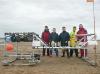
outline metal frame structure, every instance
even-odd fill
[[[3,65],[7,66],[5,65],[34,65],[39,63],[40,61],[40,55],[39,54],[35,54],[32,49],[32,53],[28,54],[26,54],[18,53],[18,41],[17,43],[17,50],[16,54],[10,54],[5,57],[14,57],[14,59],[12,60],[3,60],[2,64],[3,62]],[[88,34],[76,35],[79,36],[83,36],[83,38],[79,41],[77,42],[77,46],[75,47],[68,47],[70,46],[64,47],[60,47],[62,46],[56,47],[50,47],[44,42],[42,40],[37,34],[33,33],[33,43],[34,41],[34,37],[43,45],[41,46],[40,44],[36,46],[33,46],[32,44],[32,48],[35,49],[49,48],[50,49],[54,48],[63,49],[84,49],[84,52],[86,48],[87,49],[87,47],[85,47],[85,44],[89,43],[88,42],[88,41],[83,43],[80,47],[79,43],[81,42],[82,39],[83,41],[86,36],[94,36],[89,40],[94,40],[94,38],[95,34]],[[91,61],[88,57],[87,59],[84,55],[84,60],[90,64],[94,66],[97,64],[96,62],[96,58],[93,62],[93,59],[91,63]],[[23,64],[16,64],[15,62],[19,60],[25,60],[29,62],[25,64],[21,63]],[[4,45],[5,47],[6,43],[5,41],[3,45]],[[93,54],[96,55],[96,54],[97,53]]]
[[[88,41],[83,42],[83,44],[81,46],[79,45],[82,40],[83,40],[88,36],[93,36],[89,39],[92,41],[96,41],[95,37],[94,39],[95,35],[96,34],[79,34],[75,36],[83,36],[83,38],[79,41],[77,43],[76,47],[68,47],[70,46],[64,47],[59,46],[61,47],[51,47],[46,44],[46,43],[41,40],[42,39],[37,36],[38,35],[34,35],[42,44],[44,46],[38,46],[40,45],[36,46],[33,46],[33,48],[38,49],[47,48],[51,49],[55,48],[60,49],[80,49],[78,50],[83,49],[84,49],[84,53],[86,48],[87,49],[88,48],[84,45],[88,44]],[[84,54],[84,58],[81,60],[83,60],[89,63],[90,65],[95,66],[97,65],[96,58],[97,57],[93,58],[96,60],[91,60],[85,56],[85,52]],[[93,45],[97,45],[97,41],[96,43],[92,44]],[[96,56],[96,53],[93,55]],[[33,41],[34,41],[34,40],[33,39]]]
[[[6,47],[6,41],[5,41],[5,38],[3,38],[3,40],[4,41],[3,44],[0,44],[0,47],[2,45],[4,46],[3,57],[6,58],[6,59],[3,60],[2,63],[4,66],[9,66],[9,65],[16,65],[16,66],[20,66],[20,65],[27,66],[29,65],[30,66],[31,65],[32,66],[32,65],[36,65],[37,64],[40,63],[40,55],[39,54],[36,54],[34,53],[33,49],[31,50],[31,53],[24,54],[19,52],[19,45],[18,44],[19,42],[15,42],[16,45],[16,51],[11,51],[14,52],[14,54],[10,53],[10,54],[6,54],[8,51],[5,50],[6,48],[5,47]],[[26,61],[27,63],[16,63],[17,61]],[[13,59],[7,60],[7,58],[12,58]],[[5,54],[6,54],[6,55]]]

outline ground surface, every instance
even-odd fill
[[[50,57],[44,56],[46,57],[41,57],[41,63],[35,66],[8,66],[6,67],[1,65],[3,64],[0,64],[0,74],[100,74],[100,55],[98,54],[97,56],[99,60],[97,60],[98,64],[98,66],[96,67],[90,66],[90,64],[87,64],[89,63],[82,61],[84,60],[80,60],[80,59],[75,57],[71,58],[69,58],[65,57],[65,58],[58,57],[52,56],[54,57]],[[24,49],[25,52],[26,50],[26,48],[29,52],[31,48],[30,47],[32,46],[29,44],[30,46],[26,46],[22,45],[25,43],[20,43],[19,45],[19,49]],[[2,52],[1,50],[0,54],[1,58],[0,56],[0,61],[2,61]],[[97,52],[100,53],[99,50],[100,46],[98,45],[97,49],[98,48]],[[26,42],[25,44],[27,44]],[[100,42],[99,43],[100,45]]]

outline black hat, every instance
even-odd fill
[[[45,28],[48,28],[48,26],[45,26]]]
[[[62,28],[67,28],[63,26]]]

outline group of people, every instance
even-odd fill
[[[79,24],[79,28],[77,32],[77,27],[75,26],[73,26],[73,28],[71,32],[72,33],[70,33],[66,31],[66,27],[62,27],[62,31],[59,35],[56,31],[56,28],[53,28],[52,32],[50,33],[48,26],[45,26],[44,32],[42,32],[42,37],[41,37],[44,42],[49,46],[54,47],[60,47],[58,46],[66,47],[64,46],[68,47],[66,46],[75,47],[76,47],[77,41],[86,42],[87,41],[87,37],[86,36],[84,40],[81,40],[81,39],[85,36],[78,36],[76,35],[83,34],[87,34],[87,30],[84,28],[82,24]],[[65,53],[67,53],[67,57],[72,57],[73,56],[73,52],[75,52],[76,57],[78,57],[83,58],[81,57],[87,56],[87,50],[86,48],[84,52],[84,49],[80,49],[80,57],[79,55],[78,49],[69,49],[71,50],[67,49],[62,49],[62,56],[60,57],[65,57]],[[46,48],[48,49],[44,48],[43,49],[43,53],[42,54],[44,57],[47,50],[47,56],[52,56],[52,52],[55,52],[56,56],[59,56],[59,52],[57,48],[53,49]]]

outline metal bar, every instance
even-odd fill
[[[96,66],[97,64],[95,61],[85,58],[83,60],[88,63],[92,66]]]
[[[30,57],[34,55],[29,54],[31,55],[19,55],[15,54],[17,55],[7,55],[10,57]]]
[[[53,48],[64,49],[81,49],[86,47],[52,47],[46,46],[48,47],[43,46],[45,47],[33,47],[36,49],[48,48],[52,49]]]
[[[41,41],[43,40],[36,35],[32,35],[34,36],[45,46],[49,46],[43,41]],[[33,38],[33,40],[34,40],[34,39]]]
[[[94,35],[96,34],[78,34],[75,36],[89,36]]]
[[[12,65],[17,66],[32,66],[38,64],[34,62],[35,63],[29,64],[31,63],[27,64],[10,64],[10,65],[14,66]]]
[[[94,1],[92,5],[93,9],[93,19],[94,31],[95,36],[96,34],[96,25],[95,12],[95,5]],[[95,54],[94,55],[95,63],[97,63],[97,55],[96,54],[97,52],[96,48],[97,48],[95,44],[94,49]],[[96,41],[96,36],[94,38]]]
[[[0,44],[0,46],[4,46],[6,44]]]

